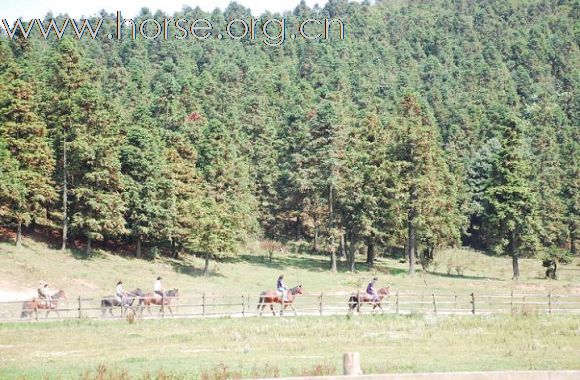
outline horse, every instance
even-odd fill
[[[261,293],[259,297],[258,306],[259,315],[261,316],[266,304],[269,304],[272,312],[274,316],[276,315],[274,311],[273,304],[278,303],[283,304],[280,313],[281,317],[289,304],[296,316],[296,311],[293,305],[293,302],[296,296],[303,294],[302,285],[298,285],[288,290],[287,295],[287,300],[284,300],[282,295],[278,291],[272,290],[268,290]]]
[[[162,298],[157,294],[153,293],[149,293],[145,294],[143,299],[144,305],[147,309],[150,315],[151,314],[150,305],[157,305],[161,306],[159,312],[161,313],[166,306],[169,311],[172,317],[173,313],[170,304],[173,299],[178,297],[178,289],[173,289],[166,292]],[[143,311],[143,307],[141,313],[141,315]]]
[[[117,297],[112,295],[108,295],[101,299],[101,303],[102,317],[105,317],[107,310],[112,317],[114,316],[112,312],[112,307],[120,307],[122,306]],[[142,307],[144,293],[138,288],[133,291],[128,292],[126,297],[127,299],[126,304],[121,309],[121,317],[123,317],[127,308],[133,306],[135,299],[139,299],[138,306]]]
[[[382,288],[378,290],[378,301],[373,301],[372,296],[366,293],[362,294],[353,295],[350,297],[348,302],[349,306],[349,312],[353,312],[355,307],[360,314],[360,308],[361,304],[368,303],[373,305],[372,312],[378,307],[382,311],[381,303],[384,297],[389,295],[389,287],[385,287],[387,288]]]
[[[52,295],[50,300],[38,298],[36,297],[29,301],[24,301],[22,305],[21,318],[24,318],[28,316],[31,317],[33,312],[37,315],[39,310],[46,310],[45,318],[47,318],[50,311],[54,311],[58,317],[60,316],[57,309],[59,300],[66,300],[67,298],[63,290],[60,290]]]

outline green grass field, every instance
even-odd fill
[[[580,264],[579,260],[559,270],[560,279],[556,281],[547,280],[539,259],[521,259],[521,279],[517,282],[511,281],[511,258],[495,257],[468,250],[448,250],[437,252],[436,262],[430,273],[419,272],[415,277],[408,276],[406,264],[392,258],[378,258],[375,269],[368,269],[364,263],[357,263],[357,271],[353,273],[345,272],[345,264],[341,263],[339,273],[328,272],[328,257],[293,253],[275,254],[271,262],[260,251],[258,247],[249,247],[239,255],[240,259],[211,264],[211,275],[205,279],[202,275],[203,259],[191,257],[178,261],[163,258],[149,261],[136,259],[99,251],[89,258],[69,252],[64,253],[47,248],[45,244],[25,238],[25,247],[18,249],[8,243],[0,243],[0,291],[23,292],[35,292],[38,280],[43,279],[56,289],[64,289],[69,297],[97,297],[113,293],[118,279],[122,279],[126,289],[140,288],[152,292],[153,282],[158,275],[163,276],[165,288],[178,288],[182,296],[205,293],[222,295],[256,294],[263,290],[273,288],[279,274],[284,272],[287,285],[303,284],[305,291],[311,293],[363,290],[372,276],[379,276],[379,286],[391,285],[391,289],[409,292],[455,291],[460,292],[502,292],[507,294],[511,291],[548,293],[548,291],[580,294]],[[457,275],[457,267],[462,272],[462,276]]]
[[[411,317],[377,316],[308,318],[266,318],[137,321],[134,325],[121,321],[75,321],[27,324],[0,324],[0,379],[25,378],[74,379],[78,378],[115,379],[159,377],[158,373],[175,378],[197,378],[210,379],[317,374],[340,374],[342,353],[346,351],[360,351],[363,370],[367,373],[434,371],[566,369],[580,369],[580,318],[517,315],[485,317]]]
[[[122,320],[77,320],[60,322],[16,323],[0,323],[0,378],[58,378],[117,379],[140,378],[197,378],[210,379],[340,373],[343,351],[360,351],[365,373],[420,371],[444,371],[525,369],[580,369],[580,320],[579,316],[539,315],[532,313],[483,317],[384,316],[378,315],[283,318],[235,318],[172,320],[138,320],[134,325]],[[465,250],[440,251],[431,272],[408,277],[404,263],[392,258],[379,258],[375,269],[369,269],[360,262],[355,273],[346,272],[342,263],[339,273],[329,273],[327,257],[294,253],[275,255],[271,261],[255,246],[240,254],[241,259],[212,264],[210,277],[202,277],[203,260],[191,257],[178,261],[163,258],[149,261],[124,257],[101,251],[87,259],[72,252],[63,253],[50,249],[44,244],[27,239],[21,250],[7,243],[0,243],[0,291],[5,297],[33,293],[39,278],[48,281],[53,288],[63,288],[73,300],[77,295],[96,297],[113,293],[116,280],[123,279],[127,289],[139,287],[150,291],[156,275],[164,276],[165,287],[178,287],[184,297],[203,293],[224,294],[255,294],[274,285],[278,275],[284,272],[288,285],[302,283],[308,293],[362,290],[371,276],[379,276],[381,285],[390,283],[393,290],[412,292],[451,292],[507,293],[513,291],[539,293],[580,293],[580,268],[576,262],[562,269],[558,281],[545,280],[540,260],[524,259],[521,263],[522,279],[516,283],[511,280],[511,263],[509,259]]]

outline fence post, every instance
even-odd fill
[[[322,317],[323,313],[323,294],[322,291],[320,295],[319,308],[319,312]]]
[[[510,310],[512,315],[514,312],[514,303],[513,294],[513,290],[511,291],[510,300]]]
[[[399,315],[399,292],[397,289],[396,296],[396,314]]]
[[[471,298],[472,310],[472,314],[475,315],[475,297],[474,293],[471,293]]]
[[[454,290],[454,313],[458,312],[457,311],[457,300],[458,298],[456,293]]]
[[[357,352],[348,352],[343,355],[343,375],[361,375],[362,371],[360,367],[360,354]]]
[[[206,301],[206,296],[204,292],[202,295],[202,316],[205,316],[206,312],[206,304],[205,299]]]
[[[245,314],[245,297],[246,296],[242,295],[242,315],[244,318]]]
[[[78,318],[81,319],[82,317],[82,311],[81,296],[78,296]]]
[[[549,291],[548,298],[548,309],[550,315],[552,313],[551,302],[551,291]]]
[[[432,293],[433,303],[433,305],[434,313],[437,314],[436,302],[434,293]]]

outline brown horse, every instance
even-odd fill
[[[170,304],[172,300],[178,298],[178,289],[173,289],[166,292],[163,298],[158,295],[154,293],[146,293],[143,297],[143,304],[147,309],[150,315],[151,314],[150,305],[157,305],[161,306],[159,312],[161,313],[166,306],[170,312],[172,316],[173,314]],[[143,311],[141,308],[141,315]]]
[[[45,318],[47,318],[50,311],[53,311],[59,316],[58,310],[57,309],[59,300],[66,300],[66,296],[64,290],[60,290],[52,295],[50,300],[41,299],[36,297],[29,301],[25,301],[22,305],[21,318],[32,317],[33,311],[37,318],[38,310],[46,310]]]
[[[348,304],[349,302],[349,312],[353,312],[355,308],[360,314],[360,309],[361,305],[367,303],[373,305],[372,312],[378,307],[382,311],[381,303],[384,297],[389,296],[389,287],[385,287],[387,288],[382,288],[378,290],[378,300],[373,300],[373,297],[370,295],[365,293],[363,294],[352,295],[349,299]]]
[[[282,295],[280,295],[278,291],[272,290],[265,291],[260,293],[260,297],[258,303],[258,307],[259,315],[261,316],[264,309],[268,303],[272,312],[274,316],[276,315],[274,311],[273,304],[278,303],[283,304],[280,313],[281,317],[289,304],[296,316],[296,311],[293,305],[293,301],[297,295],[301,295],[303,292],[302,285],[298,285],[293,288],[289,289],[287,295],[287,300],[284,300]]]

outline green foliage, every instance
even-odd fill
[[[0,125],[3,160],[0,209],[6,222],[53,224],[63,219],[63,231],[70,221],[72,235],[93,239],[110,239],[147,245],[163,254],[202,253],[218,257],[233,254],[238,244],[254,237],[276,240],[299,240],[330,256],[333,270],[342,245],[353,271],[355,253],[366,244],[369,262],[388,245],[406,247],[408,256],[458,244],[519,255],[543,254],[558,249],[575,250],[580,221],[577,78],[578,45],[574,31],[578,5],[573,1],[522,0],[474,2],[437,0],[430,2],[365,2],[331,1],[323,7],[310,8],[302,3],[288,17],[291,22],[306,18],[339,17],[347,21],[347,39],[324,41],[289,40],[275,49],[259,42],[209,39],[198,43],[159,39],[88,40],[39,38],[35,33],[30,39],[0,37]],[[171,18],[210,18],[217,28],[224,28],[230,17],[246,15],[247,10],[233,3],[226,10],[209,13],[186,7]],[[135,20],[169,17],[161,12],[142,11]],[[114,18],[105,19],[102,30],[114,30]]]

